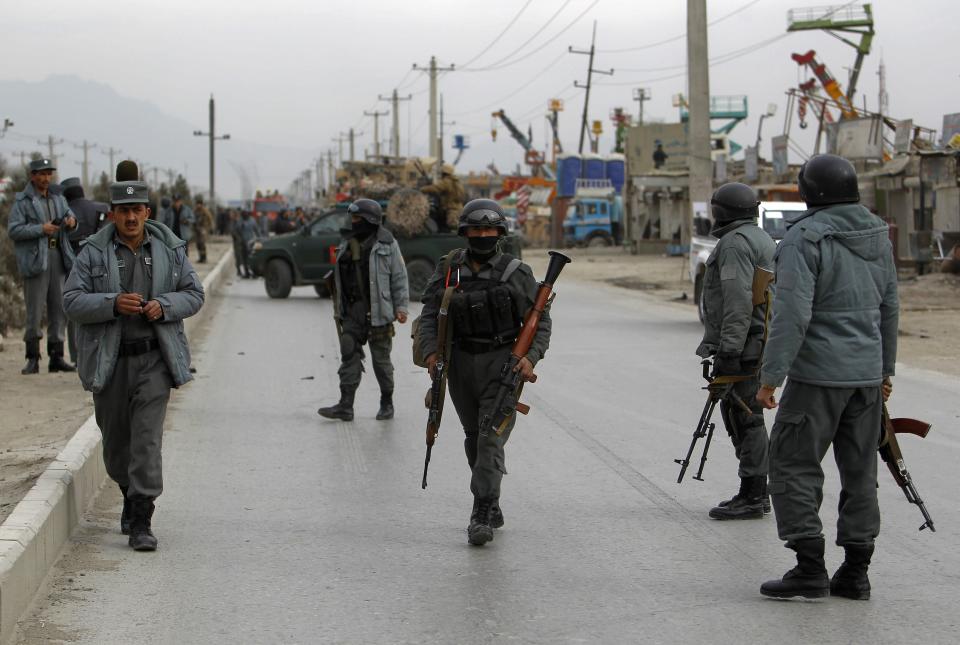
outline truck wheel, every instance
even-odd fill
[[[409,294],[411,300],[419,301],[423,294],[428,282],[434,271],[434,267],[425,259],[418,258],[410,261],[406,266],[408,278]]]
[[[700,322],[703,323],[705,318],[704,301],[702,292],[703,288],[703,274],[699,273],[695,280],[694,287],[694,298]]]
[[[596,234],[587,241],[587,247],[591,248],[608,247],[612,246],[612,239],[607,235],[600,233],[601,234]]]
[[[328,289],[324,283],[318,283],[313,285],[315,291],[318,297],[325,299],[332,297]]]
[[[291,290],[293,281],[291,266],[285,261],[281,259],[272,259],[267,265],[265,273],[265,288],[269,297],[279,299],[287,298]]]

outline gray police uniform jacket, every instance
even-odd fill
[[[786,378],[819,386],[853,388],[879,385],[883,377],[893,375],[895,367],[899,308],[897,290],[897,276],[887,225],[860,204],[840,204],[809,210],[788,220],[788,230],[777,250],[774,314],[761,370],[761,380],[764,385],[780,386]]]
[[[95,393],[102,391],[111,378],[118,360],[121,337],[121,320],[114,313],[115,300],[121,290],[119,269],[114,248],[115,225],[110,223],[88,239],[77,257],[74,269],[67,280],[64,295],[64,308],[69,319],[80,324],[79,339],[78,373],[84,388]],[[151,238],[152,272],[152,297],[162,305],[164,317],[155,327],[161,353],[176,387],[191,381],[189,347],[184,332],[183,320],[197,313],[204,303],[204,292],[200,280],[185,253],[185,243],[162,224],[148,220],[145,227]]]
[[[231,233],[237,240],[248,246],[251,241],[261,238],[260,233],[256,220],[252,217],[244,219],[243,217],[233,222]]]
[[[404,261],[397,242],[392,233],[382,226],[376,231],[376,241],[370,254],[370,263],[369,267],[371,300],[370,305],[370,324],[375,327],[384,326],[393,322],[399,312],[407,313],[409,309],[409,293],[408,278]],[[348,248],[349,240],[345,238],[339,245],[336,256],[336,266],[340,266],[339,261]],[[343,294],[340,272],[335,270],[334,275],[337,294]],[[334,302],[337,309],[336,317],[341,318],[339,302]]]
[[[46,209],[32,184],[28,184],[25,190],[16,194],[8,221],[8,234],[14,242],[18,270],[23,278],[30,278],[41,274],[48,269],[49,238],[43,233],[43,224],[49,221],[75,216],[63,196],[49,192],[52,208],[52,219],[48,219]],[[62,224],[58,236],[58,249],[61,253],[65,271],[70,271],[74,260],[73,250],[69,242],[69,232]]]
[[[705,358],[714,354],[738,356],[747,361],[756,361],[760,359],[766,305],[752,306],[752,287],[756,267],[773,271],[776,244],[770,236],[756,225],[756,219],[735,220],[717,230],[719,241],[707,260],[701,295],[703,301],[705,333],[696,354]]]
[[[190,207],[184,204],[181,211],[180,216],[181,220],[180,225],[180,236],[184,241],[188,242],[192,239],[193,233],[193,226],[196,219],[195,215]],[[174,225],[175,214],[172,206],[162,210],[157,220],[173,232]]]
[[[438,264],[426,287],[421,301],[424,305],[421,315],[418,339],[422,356],[426,357],[437,352],[438,316],[446,279],[443,269],[446,259],[446,255]],[[509,288],[519,314],[522,320],[534,304],[539,286],[530,267],[521,261],[518,268],[509,276],[504,284]],[[544,312],[526,358],[535,366],[542,358],[549,347],[552,325],[549,306]],[[466,249],[459,249],[450,252],[452,256],[452,265],[466,261]],[[496,266],[504,256],[513,257],[508,254],[498,253],[484,264],[488,266]]]

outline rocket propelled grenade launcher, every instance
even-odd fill
[[[486,415],[480,422],[480,432],[486,434],[491,430],[498,435],[503,433],[510,419],[518,412],[526,415],[529,411],[529,406],[519,402],[523,384],[522,376],[516,368],[522,358],[527,355],[537,332],[542,316],[554,299],[553,286],[564,266],[572,261],[568,256],[556,251],[549,251],[550,259],[546,274],[538,289],[533,307],[526,314],[521,331],[511,350],[510,355],[501,370],[499,387],[491,415]],[[530,380],[536,382],[536,374]]]

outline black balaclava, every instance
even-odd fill
[[[489,236],[483,237],[467,237],[468,248],[471,258],[479,262],[487,261],[496,254],[499,237]]]
[[[359,239],[365,239],[375,232],[379,228],[377,224],[374,224],[362,218],[360,221],[351,223],[351,228],[355,236]]]

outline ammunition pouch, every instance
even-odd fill
[[[508,287],[499,284],[485,289],[464,291],[453,295],[450,308],[455,332],[454,340],[460,348],[464,348],[464,341],[474,348],[480,345],[499,346],[512,343],[516,338],[521,326],[521,319]]]

